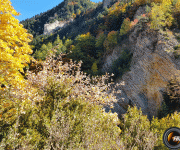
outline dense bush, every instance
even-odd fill
[[[91,69],[93,73],[93,75],[96,75],[98,71],[97,64],[98,63],[94,62],[91,68]]]
[[[88,32],[89,33],[79,35],[77,36],[74,43],[76,44],[70,49],[71,53],[69,54],[68,55],[69,58],[73,59],[73,61],[80,61],[80,59],[83,63],[82,66],[82,70],[86,72],[87,72],[92,69],[91,68],[94,62],[95,62],[96,54],[95,41],[95,37],[93,36]]]
[[[33,56],[38,60],[45,60],[48,53],[48,51],[50,47],[50,44],[48,47],[44,44],[43,44],[40,49],[41,50],[37,50],[34,54]],[[52,48],[52,47],[51,46],[51,48]]]
[[[97,57],[101,57],[104,53],[104,49],[103,44],[106,38],[106,34],[105,36],[104,32],[102,32],[98,34],[96,38],[96,41],[95,46],[97,49]]]
[[[180,127],[180,113],[175,112],[172,114],[160,119],[156,118],[152,117],[154,118],[150,122],[147,118],[147,116],[143,115],[141,109],[139,111],[136,106],[133,107],[129,107],[127,113],[123,115],[123,116],[120,122],[121,133],[120,136],[123,143],[124,148],[128,150],[149,149],[149,150],[153,149],[158,150],[168,150],[168,149],[164,144],[162,138],[163,140],[163,135],[166,130],[171,127]]]
[[[108,76],[96,77],[91,77],[87,76],[80,71],[80,63],[77,65],[71,62],[67,64],[62,65],[62,62],[48,57],[43,65],[43,69],[36,74],[29,72],[28,73],[27,87],[25,87],[23,92],[18,89],[6,89],[0,93],[0,146],[4,149],[86,149],[120,149],[124,150],[151,149],[166,149],[162,140],[162,136],[165,130],[170,127],[175,126],[179,127],[180,114],[176,112],[170,116],[161,119],[153,118],[151,122],[147,119],[147,116],[143,115],[142,112],[135,107],[129,107],[126,114],[119,120],[116,113],[105,113],[101,105],[110,104],[110,100],[116,102],[116,98],[111,94],[106,91],[112,88],[104,83],[106,82]]]
[[[180,56],[180,44],[174,47],[174,52],[173,52],[175,59],[178,59]]]
[[[65,149],[118,149],[118,145],[117,142],[120,131],[113,122],[112,118],[109,114],[105,115],[102,112],[101,108],[97,106],[93,106],[92,104],[86,103],[81,100],[72,100],[69,102],[61,101],[58,105],[58,107],[51,119],[50,122],[46,122],[47,129],[50,134],[50,135],[47,140],[47,144],[44,148],[49,149],[52,147],[54,149],[60,149],[58,148]]]
[[[96,105],[108,103],[109,100],[113,101],[117,100],[113,96],[105,92],[108,87],[104,82],[107,77],[90,79],[89,77],[80,72],[80,64],[76,65],[71,62],[69,64],[62,65],[62,61],[58,62],[52,59],[47,59],[44,63],[43,70],[36,75],[30,72],[28,74],[28,80],[27,91],[17,92],[19,89],[10,89],[7,91],[1,91],[0,104],[0,128],[2,129],[0,132],[0,144],[2,148],[7,149],[56,149],[60,148],[65,149],[117,149],[121,146],[119,136],[120,130],[117,126],[118,122],[117,115],[110,113],[105,113],[101,106]]]
[[[48,42],[48,44],[47,45],[43,44],[39,50],[35,50],[37,51],[33,54],[34,58],[36,58],[38,60],[45,60],[49,53],[52,52],[52,48],[54,51],[55,49],[54,54],[55,52],[57,57],[60,53],[65,53],[67,52],[67,48],[69,48],[69,47],[72,42],[72,41],[68,39],[64,41],[64,45],[63,42],[59,37],[59,35],[57,35],[57,37],[55,41],[53,42],[55,43]]]
[[[42,35],[38,37],[33,41],[34,47],[38,45],[38,50],[34,55],[37,59],[44,60],[43,67],[34,73],[29,71],[26,76],[27,80],[26,86],[21,89],[13,87],[5,88],[1,85],[0,98],[0,147],[3,149],[98,149],[120,149],[124,150],[151,149],[168,149],[163,145],[162,136],[165,130],[170,127],[175,126],[179,127],[180,121],[180,114],[176,112],[170,116],[167,114],[175,112],[173,111],[179,107],[179,83],[173,80],[168,85],[167,91],[158,118],[154,119],[150,122],[137,107],[129,108],[120,121],[119,120],[116,113],[105,113],[102,106],[116,101],[116,98],[108,91],[111,86],[105,84],[109,77],[107,76],[88,76],[80,71],[81,63],[75,64],[70,61],[65,65],[57,56],[62,52],[68,52],[70,57],[78,61],[83,60],[83,70],[91,72],[94,75],[98,74],[98,68],[99,58],[102,57],[105,47],[107,51],[117,45],[118,41],[118,32],[113,30],[120,30],[120,36],[126,35],[129,31],[132,24],[128,18],[122,23],[122,14],[125,13],[130,2],[135,2],[136,5],[142,5],[151,2],[148,0],[138,0],[134,1],[126,1],[129,3],[122,2],[121,4],[115,3],[114,8],[106,9],[103,13],[105,20],[102,31],[109,31],[107,38],[104,32],[100,33],[96,38],[90,33],[78,35],[74,41],[67,39],[60,40],[58,36],[56,40],[52,38],[54,36],[46,36]],[[179,2],[164,0],[162,4],[162,0],[154,0],[155,3],[152,8],[151,15],[151,24],[153,28],[166,27],[170,27],[173,23],[172,15],[174,11],[177,19],[179,14]],[[129,69],[132,55],[129,51],[124,50],[119,58],[113,63],[112,72],[115,74],[115,78],[120,77]],[[35,35],[42,34],[42,28],[36,33],[34,32],[39,23],[45,22],[38,16],[24,22],[26,27]],[[76,2],[66,1],[67,10],[78,15],[79,15],[91,6],[85,6],[91,3],[87,2],[81,4],[84,8],[80,9]],[[141,28],[143,22],[147,23],[149,20],[143,17],[135,22]],[[47,56],[52,48],[56,49],[56,58]],[[41,46],[42,41],[50,42],[49,39],[56,42]],[[72,13],[65,13],[65,19],[71,17]],[[180,46],[176,46],[174,52],[178,52]],[[48,19],[46,12],[42,18]],[[54,21],[53,17],[48,21]],[[37,22],[34,27],[31,25]],[[170,9],[175,6],[175,10]],[[163,14],[158,16],[157,14]]]
[[[130,150],[152,150],[157,140],[157,136],[151,131],[151,126],[150,122],[147,118],[147,116],[143,115],[141,109],[139,111],[136,106],[134,107],[128,107],[127,113],[125,114],[124,115],[120,125],[121,129],[122,129],[121,138],[125,147],[125,149]]]
[[[112,31],[110,32],[109,32],[103,44],[104,48],[106,49],[106,53],[108,53],[112,52],[113,48],[116,46],[118,41],[117,40],[118,36],[118,32],[116,31]]]
[[[103,44],[106,38],[106,34],[105,36],[104,32],[102,32],[98,34],[96,38],[96,41],[95,46],[98,48],[103,49]]]
[[[169,114],[173,113],[174,111],[170,109],[170,107],[165,103],[167,102],[163,101],[158,111],[158,118],[160,119],[167,116]],[[167,97],[166,96],[166,92],[164,95],[165,100]]]
[[[162,138],[163,140],[163,135],[166,130],[171,127],[180,127],[180,113],[174,112],[174,113],[163,118],[162,119],[154,118],[153,119],[151,122],[151,129],[154,134],[157,134],[158,139],[155,145],[154,149],[161,150],[168,150],[168,149],[164,144]]]
[[[121,36],[127,34],[131,28],[130,24],[131,25],[130,19],[129,18],[125,18],[127,19],[124,19],[123,23],[122,23],[119,35]]]

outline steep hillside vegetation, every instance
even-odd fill
[[[64,59],[67,63],[71,59],[77,62],[81,60],[83,63],[81,69],[88,74],[93,75],[100,75],[106,72],[113,73],[114,75],[113,80],[121,79],[125,80],[127,85],[122,90],[125,94],[125,99],[122,103],[120,99],[120,104],[124,103],[122,107],[127,109],[126,106],[130,103],[136,104],[142,108],[143,113],[147,114],[151,119],[153,115],[157,117],[158,110],[163,100],[163,95],[161,94],[159,89],[165,88],[172,75],[174,75],[178,72],[175,68],[179,67],[176,61],[170,59],[179,58],[178,44],[179,30],[179,19],[178,17],[180,13],[179,6],[180,1],[170,0],[149,1],[141,0],[136,1],[116,2],[109,8],[103,8],[103,4],[96,7],[96,8],[89,10],[75,18],[74,22],[50,35],[44,35],[36,36],[31,44],[34,51],[34,57],[39,60],[45,60],[49,53],[49,50],[53,51],[57,57],[60,53],[64,53]],[[151,81],[152,75],[157,78],[158,73],[153,73],[150,69],[145,66],[137,65],[141,61],[146,64],[143,59],[149,59],[152,54],[152,57],[148,62],[147,66],[153,66],[152,64],[161,60],[166,64],[172,61],[172,67],[174,64],[178,66],[170,69],[174,74],[168,75],[158,87],[156,80]],[[133,74],[137,71],[137,67],[144,68],[142,74],[136,76]],[[170,57],[167,63],[164,60],[158,56],[160,53],[165,57]],[[160,76],[163,76],[164,72],[158,71]],[[171,50],[171,53],[166,54],[163,52]],[[140,88],[134,88],[134,84]],[[168,68],[165,64],[163,68]],[[150,75],[148,76],[143,76],[143,74]],[[166,33],[168,37],[164,37]],[[155,91],[154,85],[157,87]],[[163,42],[164,46],[160,47],[161,46]],[[159,69],[154,67],[153,72],[155,69]],[[152,59],[154,62],[149,61]]]
[[[43,34],[44,26],[44,24],[54,22],[55,20],[62,21],[68,20],[70,17],[75,18],[79,15],[81,15],[91,8],[95,8],[96,6],[96,4],[88,0],[66,0],[64,1],[55,7],[50,10],[46,11],[48,12],[43,12],[31,18],[21,21],[20,23],[24,25],[24,28],[28,29],[28,32],[32,34],[35,38],[38,34],[39,35]]]
[[[151,70],[145,68],[142,66],[136,64],[146,57],[150,57],[152,53],[162,53],[169,50],[172,52],[168,54],[162,54],[166,57],[172,57],[169,59],[179,58],[178,43],[179,32],[178,29],[180,27],[178,19],[179,9],[179,1],[162,0],[164,1],[138,1],[116,2],[109,8],[104,8],[100,5],[84,14],[76,18],[74,22],[66,27],[47,37],[43,36],[36,37],[42,42],[37,42],[36,39],[32,42],[35,50],[34,57],[40,60],[44,60],[48,54],[48,49],[52,49],[56,45],[56,55],[64,53],[66,58],[64,60],[69,61],[69,59],[73,59],[74,61],[78,61],[82,60],[83,62],[81,69],[88,74],[93,75],[100,75],[106,72],[113,73],[114,75],[113,79],[121,79],[121,76],[128,84],[122,90],[126,96],[123,102],[120,100],[121,107],[127,109],[127,105],[130,103],[136,104],[142,108],[143,113],[147,114],[149,118],[157,115],[160,106],[163,100],[163,96],[160,92],[158,88],[164,88],[171,77],[177,73],[176,69],[170,69],[174,74],[168,75],[161,85],[157,86],[156,80],[151,81],[152,73],[150,75]],[[137,71],[136,66],[150,71],[144,71],[135,77],[134,73]],[[161,59],[153,54],[151,59],[155,59],[153,63]],[[166,45],[161,48],[159,46],[163,43]],[[161,76],[165,73],[158,70]],[[123,74],[127,72],[130,71],[128,76]],[[160,67],[163,68],[169,68],[165,65]],[[177,60],[171,64],[177,64],[178,68]],[[150,76],[141,76],[144,74],[149,74]],[[134,84],[140,88],[134,88]],[[157,87],[155,91],[154,85]],[[44,43],[43,47],[40,45]],[[149,49],[148,53],[145,52]],[[121,99],[122,95],[118,98]],[[168,37],[165,37],[166,33]],[[59,46],[57,44],[59,40]],[[147,66],[151,66],[149,63]],[[133,80],[130,79],[130,75]],[[142,60],[145,65],[146,63]],[[151,90],[153,87],[154,91]],[[164,62],[163,64],[168,64]]]
[[[34,36],[33,41],[28,45],[32,38],[32,35],[28,34],[12,15],[17,15],[16,11],[11,7],[9,0],[2,0],[0,7],[0,33],[3,33],[0,37],[0,148],[5,149],[25,149],[29,150],[38,149],[88,149],[137,150],[168,149],[163,143],[162,138],[164,131],[172,126],[180,127],[179,99],[180,93],[180,23],[179,19],[180,13],[180,0],[150,0],[111,1],[108,8],[103,8],[104,4],[92,5],[90,8],[87,4],[93,4],[89,1],[65,1],[52,10],[47,11],[39,16],[39,21],[30,23],[27,28]],[[66,19],[74,16],[73,22],[49,35],[39,35],[44,32],[42,28],[45,23],[52,22],[57,19]],[[83,11],[83,13],[79,13],[75,6]],[[69,15],[74,9],[74,14]],[[28,23],[27,19],[24,23]],[[36,24],[36,28],[32,26]]]
[[[140,18],[138,16],[146,20],[146,22],[150,24],[150,28],[156,29],[160,29],[164,30],[166,28],[179,28],[178,17],[177,17],[179,12],[178,7],[178,3],[173,2],[169,4],[166,0],[162,5],[161,1],[158,2],[154,1],[156,3],[151,3],[144,1],[135,1],[134,3],[130,2],[118,2],[108,9],[107,8],[103,9],[102,5],[100,5],[95,8],[88,11],[84,14],[75,18],[74,22],[50,35],[44,35],[36,36],[31,44],[34,52],[40,50],[42,45],[45,44],[47,45],[50,41],[52,43],[57,39],[57,34],[65,45],[66,41],[72,40],[71,44],[64,48],[63,52],[68,53],[67,57],[72,58],[75,60],[80,61],[82,58],[84,61],[89,60],[88,66],[82,70],[90,73],[92,65],[96,63],[100,71],[102,63],[102,56],[112,52],[113,47],[121,42],[127,35],[131,28],[135,26]],[[92,36],[92,38],[83,39],[83,44],[87,43],[86,47],[91,49],[83,52],[84,46],[79,43],[77,39],[84,36],[89,32],[88,36]],[[162,11],[161,17],[156,16],[158,10]],[[138,12],[134,18],[134,15],[138,9]],[[69,54],[70,50],[73,53]],[[143,5],[145,7],[139,7]],[[37,54],[35,58],[38,58]],[[113,73],[118,72],[117,70]],[[138,8],[143,8],[142,10]],[[94,38],[94,41],[91,40]]]

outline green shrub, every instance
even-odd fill
[[[146,13],[150,13],[151,11],[151,6],[150,8],[147,4],[146,7]]]
[[[97,63],[95,62],[94,62],[91,68],[91,72],[92,71],[94,75],[96,75],[98,71]]]
[[[173,48],[176,50],[180,50],[180,44],[176,46]]]
[[[180,127],[180,114],[175,111],[178,110],[180,105],[179,100],[179,94],[180,84],[176,78],[172,78],[169,82],[163,95],[164,100],[158,114],[158,118],[153,119],[151,123],[152,132],[157,133],[158,139],[157,143],[156,144],[155,149],[162,149],[162,150],[166,149],[168,150],[163,143],[162,138],[165,131],[167,129],[171,127]]]
[[[61,39],[59,38],[59,34],[58,34],[56,39],[53,44],[53,46],[58,46],[56,45],[61,44],[62,45],[63,44]]]
[[[6,95],[4,98],[0,97],[0,104],[1,110],[5,110],[0,112],[0,128],[2,129],[0,132],[0,142],[1,148],[6,149],[14,149],[23,148],[31,150],[35,149],[39,149],[42,148],[42,144],[44,143],[44,138],[46,138],[48,134],[45,128],[43,128],[43,115],[39,115],[39,111],[41,111],[37,106],[33,104],[33,101],[27,99],[23,99],[23,97],[19,95],[18,91],[14,95],[12,94],[13,90],[9,90],[11,91],[5,91],[4,95]],[[32,95],[32,97],[37,97],[34,95]],[[23,95],[26,93],[20,93]],[[30,90],[28,91],[32,94]]]
[[[73,59],[73,61],[81,61],[79,60],[83,61],[82,67],[81,68],[82,70],[88,72],[86,71],[90,70],[95,60],[95,58],[97,54],[96,55],[95,41],[95,37],[93,36],[88,32],[87,34],[83,34],[79,35],[75,38],[75,42],[71,49],[69,50],[73,53],[69,53],[68,56],[68,58]]]
[[[161,119],[155,118],[154,117],[152,121],[151,122],[151,129],[154,134],[157,134],[157,137],[158,139],[155,145],[154,149],[161,150],[168,150],[168,149],[164,144],[162,138],[163,140],[163,135],[166,130],[171,127],[180,127],[180,114],[176,112],[173,114],[170,115],[172,116],[169,115]]]
[[[51,50],[49,48],[51,47],[52,48],[50,44],[49,42],[47,47],[44,43],[41,47],[40,50],[38,50],[34,53],[34,57],[39,60],[45,60],[48,54],[48,50]]]
[[[99,13],[97,17],[97,19],[100,19],[104,17],[105,16],[101,13]]]
[[[123,23],[122,23],[119,35],[122,36],[128,33],[131,28],[130,24],[131,25],[130,19],[129,18],[125,18],[127,19],[124,19]]]
[[[44,64],[43,70],[35,74],[29,71],[28,78],[28,85],[25,89],[27,93],[12,89],[0,93],[0,130],[0,146],[4,149],[26,149],[30,150],[37,149],[119,149],[122,145],[119,138],[120,130],[117,126],[118,122],[117,114],[105,113],[101,105],[108,103],[109,99],[112,101],[116,98],[105,92],[108,86],[103,82],[107,77],[98,78],[92,80],[81,72],[80,69],[81,64],[76,65],[72,63],[62,65],[61,61],[57,64],[53,58],[49,57]],[[30,92],[27,96],[26,94]]]
[[[47,140],[47,145],[46,143],[45,149],[51,149],[51,147],[54,149],[60,149],[58,148],[67,149],[118,149],[118,145],[117,142],[120,131],[118,127],[113,122],[113,118],[109,115],[103,115],[101,107],[90,104],[77,99],[78,100],[71,100],[70,102],[66,102],[62,101],[58,104],[58,108],[57,109],[54,113],[51,121],[46,123],[47,128],[50,135]]]
[[[100,33],[96,38],[96,43],[95,44],[96,48],[104,49],[103,48],[103,44],[106,38],[106,34],[105,36],[104,32]]]
[[[124,114],[123,118],[120,124],[120,126],[122,130],[122,132],[120,136],[125,147],[125,149],[130,150],[152,150],[154,146],[157,139],[156,135],[151,131],[151,127],[150,122],[147,118],[147,116],[143,115],[141,109],[138,110],[136,106],[132,107],[132,108],[129,106],[126,114]]]
[[[180,40],[180,33],[174,33],[174,34],[176,38],[176,39]]]
[[[180,56],[180,44],[174,47],[174,52],[173,52],[175,59],[178,59]]]
[[[107,53],[111,53],[114,47],[117,45],[118,41],[117,40],[118,36],[118,32],[116,31],[113,31],[109,32],[103,44],[104,48],[105,48]]]
[[[66,39],[64,43],[64,45],[67,49],[68,51],[70,49],[70,45],[74,42],[70,39]]]

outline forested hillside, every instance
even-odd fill
[[[88,10],[97,6],[96,4],[88,0],[65,0],[57,6],[46,12],[43,12],[31,18],[22,21],[19,23],[23,24],[24,28],[28,29],[28,32],[32,34],[35,38],[35,36],[43,34],[44,26],[44,24],[54,22],[55,20],[62,21],[67,20],[72,17],[72,18],[76,18],[78,16],[83,14]]]
[[[166,129],[173,127],[180,127],[180,97],[180,62],[180,0],[148,0],[112,1],[109,8],[103,8],[103,3],[95,4],[87,0],[74,1],[66,0],[50,10],[34,17],[20,22],[12,16],[18,14],[11,5],[10,0],[2,0],[0,7],[0,127],[0,149],[25,149],[29,150],[40,149],[49,149],[53,150],[60,149],[84,149],[91,150],[108,149],[137,150],[168,149],[162,141],[162,137]],[[49,35],[42,35],[44,24],[53,22],[56,20],[62,21],[70,18],[74,18],[73,22]]]
[[[165,2],[165,4],[160,4],[160,1],[155,1],[150,3],[145,1],[135,1],[134,3],[130,1],[125,2],[121,1],[113,4],[112,7],[103,9],[103,4],[99,4],[96,8],[88,10],[84,13],[76,17],[74,22],[66,27],[61,29],[50,35],[41,35],[34,37],[34,39],[31,43],[34,55],[35,58],[39,58],[45,59],[48,53],[39,51],[44,43],[46,46],[51,43],[53,48],[56,44],[53,45],[58,36],[62,41],[59,47],[61,47],[57,50],[67,54],[67,58],[70,58],[74,60],[78,61],[82,60],[84,63],[82,67],[85,72],[92,74],[91,68],[93,64],[98,67],[99,72],[96,74],[103,74],[100,70],[101,66],[103,62],[102,57],[112,51],[113,47],[120,43],[122,39],[126,37],[128,32],[133,28],[134,28],[139,19],[134,19],[134,15],[140,6],[146,6],[146,11],[143,17],[151,24],[151,28],[155,29],[160,28],[164,30],[166,28],[170,28],[179,27],[179,20],[178,16],[179,12],[179,7],[176,1],[169,2]],[[161,10],[162,15],[160,17],[156,15],[158,10]],[[127,52],[128,58],[130,61],[130,54]],[[116,72],[121,75],[118,71],[114,70],[114,74]],[[84,46],[86,50],[84,52]],[[68,53],[71,51],[73,53]]]

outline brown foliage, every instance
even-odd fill
[[[111,102],[116,101],[116,98],[111,94],[106,91],[111,89],[109,84],[107,85],[106,83],[109,77],[109,75],[107,75],[99,77],[94,77],[90,78],[90,76],[88,76],[81,71],[80,72],[81,62],[74,64],[71,59],[70,62],[63,65],[62,59],[59,55],[59,58],[55,60],[54,57],[50,57],[46,59],[46,61],[42,63],[43,65],[43,70],[39,71],[35,76],[34,72],[29,72],[28,78],[32,83],[33,84],[38,85],[38,87],[44,91],[49,86],[48,83],[48,79],[54,78],[53,79],[60,84],[66,85],[66,92],[67,91],[71,90],[71,93],[69,94],[69,98],[71,97],[78,98],[82,98],[90,102],[98,104],[107,104]],[[61,91],[56,91],[59,92]]]
[[[35,61],[31,61],[29,65],[29,71],[33,72],[33,73],[37,74],[38,72],[43,70],[43,66],[41,62]]]

